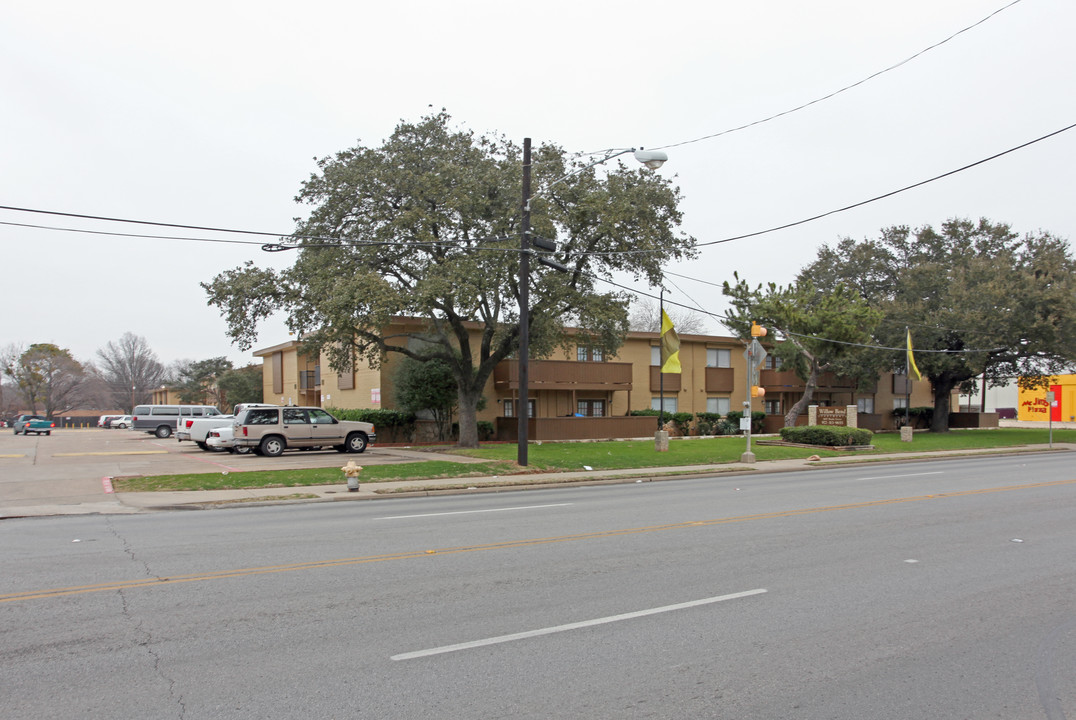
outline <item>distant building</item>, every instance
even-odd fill
[[[1051,376],[1049,387],[1035,390],[1019,390],[1019,398],[1018,419],[1024,421],[1039,421],[1072,422],[1076,421],[1076,374]],[[1054,392],[1054,401],[1052,405],[1047,398],[1047,392]]]

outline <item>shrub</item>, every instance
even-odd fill
[[[892,412],[893,417],[897,419],[899,425],[903,425],[907,414],[909,422],[913,427],[922,428],[931,427],[934,409],[933,406],[909,407],[907,411],[903,408],[894,409]]]
[[[752,433],[761,433],[763,429],[766,413],[761,411],[754,411],[751,416],[752,420],[751,424],[752,428]],[[743,411],[730,411],[727,415],[727,421],[731,423],[738,432],[740,420],[744,417]]]
[[[489,421],[478,421],[477,426],[478,436],[480,441],[488,441],[492,439],[495,431],[493,423]]]
[[[681,412],[674,413],[668,412],[664,412],[665,422],[673,425],[674,430],[682,436],[686,436],[690,434],[691,424],[693,417],[691,413]],[[652,409],[632,410],[631,416],[658,416],[661,412]]]
[[[722,416],[718,413],[710,413],[705,412],[696,414],[696,433],[701,436],[724,434],[717,431],[722,421]]]
[[[845,446],[865,446],[870,444],[873,436],[870,430],[840,426],[816,426],[785,427],[781,429],[780,434],[784,441],[802,444],[838,447]]]
[[[333,415],[340,420],[369,422],[375,425],[379,442],[412,442],[415,428],[415,417],[414,413],[385,409],[353,409],[325,408]]]

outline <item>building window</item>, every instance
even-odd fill
[[[706,401],[706,412],[714,414],[727,415],[730,410],[730,398],[726,397],[708,397]]]
[[[731,368],[731,350],[725,349],[711,348],[707,350],[707,367],[726,368]]]
[[[605,415],[605,400],[579,400],[577,403],[577,414],[586,417],[601,417]]]
[[[666,413],[676,413],[678,408],[677,397],[675,396],[668,396],[664,397],[664,408],[662,408],[660,396],[653,396],[650,409],[659,411],[663,410]]]
[[[777,360],[774,355],[768,353],[765,358],[763,368],[769,370],[773,370],[777,369]]]
[[[581,346],[577,346],[577,361],[582,362],[603,362],[603,352],[601,348],[594,348]]]
[[[504,417],[516,417],[516,401],[511,399],[506,399],[503,401]],[[528,417],[531,418],[535,417],[535,409],[536,411],[535,399],[528,398]]]
[[[781,401],[777,399],[772,400],[768,399],[764,403],[765,412],[769,415],[778,415],[782,414],[781,407]]]
[[[908,397],[895,397],[893,400],[893,409],[903,409],[908,407]]]
[[[651,346],[651,360],[650,362],[651,366],[661,366],[660,350],[660,346]]]
[[[857,410],[859,413],[874,414],[874,398],[859,398],[857,401]]]

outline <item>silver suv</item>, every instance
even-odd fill
[[[321,408],[315,407],[253,407],[242,410],[232,422],[235,447],[251,447],[255,453],[271,457],[280,456],[286,449],[331,447],[339,452],[363,453],[376,439],[375,427],[371,423],[356,421],[340,421]]]

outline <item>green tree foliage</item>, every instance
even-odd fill
[[[415,123],[403,122],[380,147],[357,146],[319,161],[319,171],[304,183],[296,200],[313,208],[292,239],[300,248],[293,267],[279,272],[248,265],[224,272],[204,285],[211,304],[222,308],[233,342],[245,350],[256,340],[259,321],[281,311],[309,354],[325,353],[333,370],[344,371],[362,357],[376,368],[388,352],[423,361],[438,359],[449,366],[457,382],[461,446],[477,446],[476,408],[492,369],[518,349],[519,249],[522,168],[520,147],[504,139],[451,128],[449,115],[441,111]],[[597,284],[617,271],[658,284],[663,263],[693,256],[693,239],[678,232],[680,191],[655,173],[617,165],[601,173],[568,158],[560,148],[544,144],[532,154],[534,193],[531,218],[533,233],[561,244],[556,259],[570,268],[566,275],[533,263],[530,299],[530,354],[541,358],[563,341],[563,326],[569,323],[583,328],[587,344],[614,354],[627,328],[627,296]],[[384,330],[395,315],[421,318],[414,331],[390,336]]]
[[[819,374],[830,371],[854,378],[876,376],[877,368],[859,345],[869,343],[872,332],[882,317],[880,312],[870,308],[857,292],[840,283],[826,291],[817,288],[810,280],[802,278],[796,283],[783,288],[771,283],[765,289],[760,285],[753,289],[735,273],[736,284],[724,283],[722,292],[731,299],[727,325],[740,336],[749,340],[752,320],[783,335],[783,341],[774,345],[771,350],[778,359],[781,367],[794,370],[805,383],[804,393],[785,415],[785,427],[794,426],[799,415],[806,410],[818,385]]]
[[[1066,241],[1041,231],[1020,237],[1006,224],[952,218],[937,231],[928,225],[913,231],[905,225],[884,229],[879,238],[860,241],[845,238],[832,248],[823,248],[815,261],[801,272],[800,279],[809,278],[825,291],[843,284],[857,290],[870,306],[886,314],[874,333],[878,345],[904,348],[906,327],[911,329],[917,366],[933,385],[934,407],[931,430],[947,431],[951,391],[963,383],[985,372],[988,378],[1000,381],[1017,376],[1039,384],[1076,361],[1076,265]],[[888,356],[889,369],[904,370],[905,353],[897,350]]]
[[[225,370],[219,377],[216,384],[220,397],[220,409],[226,411],[238,404],[245,403],[263,403],[263,369],[261,364],[253,364],[242,368],[236,368]]]
[[[437,426],[439,440],[446,440],[458,402],[458,390],[455,378],[448,364],[437,358],[423,362],[406,356],[397,368],[394,379],[394,398],[399,408],[407,412],[416,413],[427,411],[431,414]]]
[[[222,400],[221,391],[218,385],[219,380],[228,372],[233,370],[233,363],[224,356],[204,360],[187,362],[181,367],[174,388],[178,393],[181,402],[193,404],[208,403],[219,407]]]
[[[69,351],[50,343],[38,343],[30,346],[25,351],[4,353],[3,373],[11,379],[18,394],[26,409],[36,414],[40,406],[48,419],[77,407],[82,400],[82,392],[87,374],[82,365],[74,359]]]

